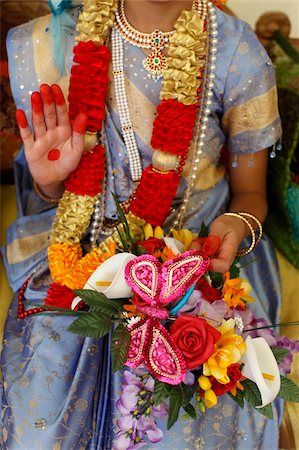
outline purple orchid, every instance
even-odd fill
[[[291,371],[291,367],[293,359],[294,353],[295,353],[299,352],[299,341],[297,340],[291,340],[289,339],[285,336],[278,336],[276,340],[276,344],[275,347],[284,348],[288,350],[289,351],[287,356],[283,359],[279,365],[280,370],[285,374],[289,374]]]

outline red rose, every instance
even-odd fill
[[[217,288],[212,287],[206,279],[201,279],[197,284],[198,287],[201,292],[203,298],[210,303],[211,303],[222,298],[221,294]]]
[[[230,365],[227,370],[227,374],[230,379],[230,382],[226,384],[222,384],[217,381],[214,377],[210,377],[210,381],[212,385],[211,389],[214,391],[217,397],[222,395],[231,390],[243,376],[240,369],[240,364],[235,363],[235,364]]]
[[[214,351],[214,344],[220,339],[221,335],[218,331],[208,324],[204,319],[186,315],[181,315],[170,327],[170,333],[173,340],[181,352],[185,360],[186,366],[189,369],[193,369],[202,364],[205,363]]]
[[[193,240],[192,245],[192,249],[200,251],[204,253],[208,256],[214,256],[217,252],[220,247],[222,241],[220,237],[215,235],[210,235],[206,237],[199,237]]]
[[[157,238],[151,237],[146,240],[141,242],[136,242],[136,244],[141,245],[145,249],[147,253],[152,255],[154,254],[156,250],[160,250],[164,248],[166,245],[163,241]]]

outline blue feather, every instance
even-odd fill
[[[49,4],[52,14],[50,26],[50,31],[52,39],[52,48],[54,63],[58,70],[61,76],[66,74],[66,69],[65,58],[66,52],[67,38],[71,30],[73,30],[75,26],[75,20],[69,13],[66,9],[72,6],[71,0],[63,0],[56,8],[49,0]]]

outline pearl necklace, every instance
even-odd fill
[[[203,18],[208,17],[207,24],[210,37],[204,76],[205,81],[202,88],[200,104],[194,136],[194,141],[197,145],[193,155],[189,176],[188,185],[183,198],[182,204],[177,213],[177,214],[172,226],[178,229],[182,227],[187,207],[197,174],[199,165],[203,156],[203,149],[205,142],[208,118],[212,102],[216,65],[216,58],[218,39],[218,29],[216,9],[212,2],[204,0],[198,5],[198,10]],[[134,181],[138,181],[142,173],[142,166],[128,106],[124,73],[124,63],[123,36],[119,31],[119,27],[114,27],[111,34],[112,52],[112,67],[114,78],[115,92],[122,132],[129,159],[131,176]],[[97,231],[92,233],[92,244],[95,245],[100,233],[104,232],[99,225],[100,215],[95,213],[92,224],[92,229]],[[107,235],[113,233],[113,229],[110,229]],[[98,214],[100,205],[98,205]]]
[[[141,48],[149,49],[151,50],[148,56],[143,61],[143,65],[149,74],[150,77],[156,81],[161,78],[166,67],[166,57],[162,52],[163,48],[168,47],[170,38],[174,35],[174,30],[169,32],[163,32],[157,29],[156,29],[151,33],[142,33],[131,26],[126,17],[124,9],[124,0],[118,2],[118,8],[115,14],[115,24],[121,36],[130,43]],[[207,4],[198,0],[193,1],[192,9],[197,11],[201,16],[205,15],[206,11],[203,6]]]

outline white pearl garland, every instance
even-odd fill
[[[174,228],[178,229],[182,228],[183,223],[187,207],[194,183],[196,179],[199,166],[202,156],[205,143],[207,125],[211,111],[210,107],[212,103],[213,92],[217,57],[216,58],[218,42],[218,27],[216,9],[211,1],[206,3],[208,10],[208,31],[210,38],[208,41],[209,48],[208,48],[206,69],[204,75],[204,80],[200,104],[200,108],[198,112],[197,123],[195,134],[195,142],[197,142],[197,148],[194,153],[189,176],[188,185],[184,195],[183,201],[173,225]]]
[[[126,94],[126,90],[124,72],[124,58],[123,41],[117,29],[113,27],[111,36],[112,42],[112,65],[116,98],[121,126],[122,128],[122,132],[129,159],[131,176],[134,181],[139,181],[142,174],[142,165],[130,116],[129,108]]]

